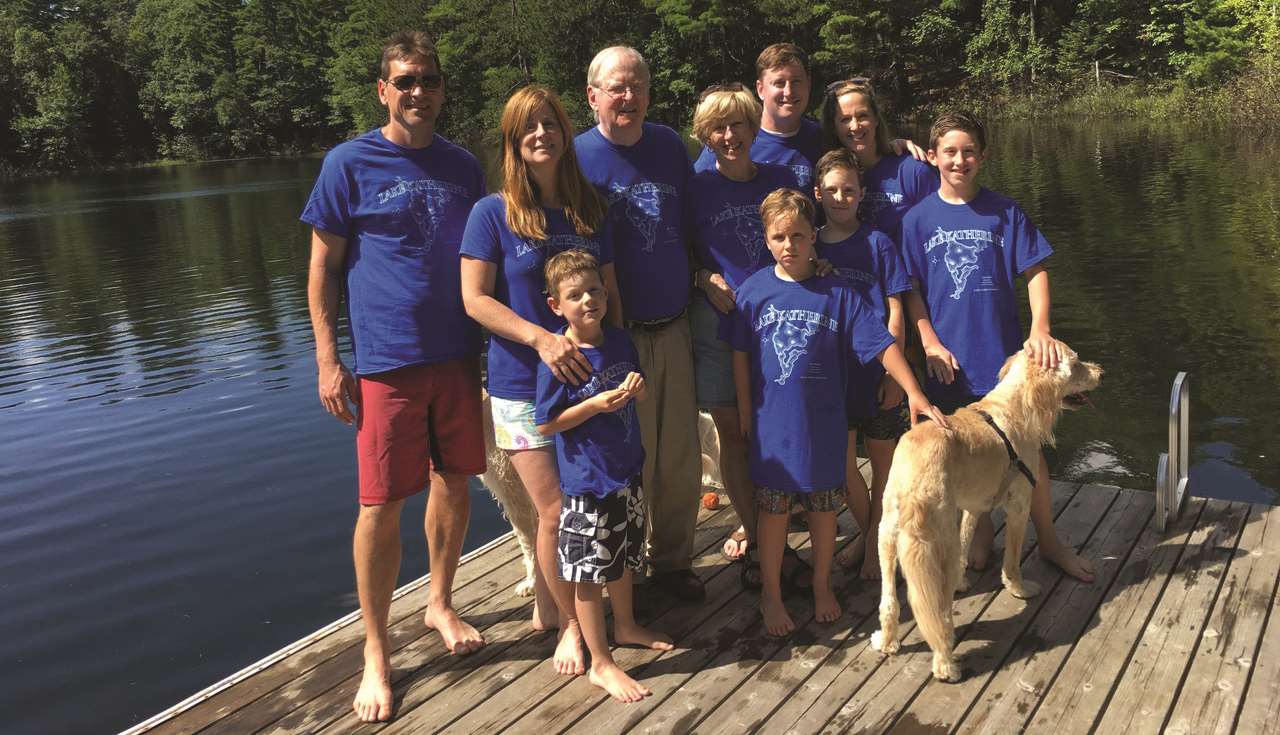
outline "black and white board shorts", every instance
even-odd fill
[[[620,579],[625,569],[642,570],[645,533],[645,505],[638,475],[629,485],[601,498],[590,495],[578,496],[563,495],[557,554],[560,578],[566,582],[602,584]]]

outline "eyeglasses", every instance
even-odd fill
[[[616,100],[624,98],[629,92],[633,98],[648,93],[649,82],[636,82],[631,84],[614,84],[604,87],[597,85],[591,85],[603,92],[611,98]]]
[[[727,92],[734,93],[743,91],[745,89],[744,85],[738,82],[723,82],[721,83],[713,84],[704,89],[699,95],[699,102],[703,101],[708,97],[713,94],[721,92]]]
[[[864,88],[868,91],[874,94],[874,90],[870,78],[860,76],[858,77],[853,77],[833,82],[826,87],[825,91],[828,95],[843,87],[857,87]]]
[[[401,92],[409,93],[417,86],[421,86],[423,90],[436,90],[442,87],[444,79],[443,74],[426,74],[419,76],[406,74],[389,79],[382,80],[391,85]]]

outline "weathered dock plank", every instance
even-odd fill
[[[204,730],[255,702],[275,711],[282,706],[301,704],[288,696],[277,696],[278,690],[324,664],[347,677],[353,664],[358,668],[362,661],[363,628],[357,619],[303,649],[185,711],[180,716],[160,723],[146,732],[167,735],[189,735]],[[495,595],[501,583],[485,579],[491,574],[519,564],[520,553],[516,540],[511,539],[494,545],[460,566],[455,581],[455,600],[460,610]],[[425,607],[426,586],[421,584],[407,594],[393,601],[389,617],[392,627],[403,627],[407,621],[418,619]],[[317,695],[328,689],[320,683]]]
[[[900,710],[896,724],[889,732],[903,733],[917,731],[920,727],[950,729],[960,721],[983,693],[992,678],[998,673],[1018,639],[1050,602],[1059,602],[1053,595],[1058,585],[1065,583],[1065,574],[1036,554],[1022,566],[1025,577],[1042,585],[1041,595],[1020,601],[1003,588],[975,622],[957,632],[956,654],[965,673],[962,681],[950,684],[931,679],[920,689],[904,710]],[[1058,518],[1055,529],[1063,543],[1079,550],[1109,519],[1113,527],[1118,519],[1108,515],[1119,489],[1085,485],[1076,494],[1066,511]]]
[[[1280,514],[1262,506],[1253,506],[1236,554],[1229,567],[1226,578],[1165,729],[1171,735],[1194,735],[1232,732],[1273,596],[1277,576],[1280,572]]]
[[[788,698],[767,720],[764,727],[769,732],[803,733],[845,729],[872,730],[876,726],[866,715],[867,707],[878,697],[896,698],[897,688],[908,686],[905,681],[915,682],[912,692],[930,675],[930,659],[919,654],[928,647],[916,632],[901,581],[899,587],[902,621],[900,630],[905,646],[896,656],[885,657],[870,646],[870,636],[879,627],[878,617],[873,615],[864,620],[826,664]],[[999,588],[999,565],[994,558],[986,570],[980,573],[970,572],[971,589],[956,599],[955,616],[958,625],[965,622],[964,616]],[[1055,489],[1054,498],[1055,515],[1067,506],[1074,496],[1075,484]],[[996,516],[995,548],[999,548],[1004,539],[1003,514]],[[1028,529],[1029,543],[1024,546],[1025,554],[1034,542],[1034,529]],[[873,588],[869,594],[878,607],[879,592]],[[891,723],[886,721],[879,723],[881,731]]]
[[[555,645],[555,632],[536,633],[525,624],[526,636],[501,654],[478,665],[459,668],[448,676],[448,697],[435,696],[444,689],[431,679],[411,681],[400,704],[400,714],[390,726],[378,726],[381,733],[439,731],[451,728],[474,727],[471,732],[484,731],[477,719],[501,719],[509,715],[512,708],[523,709],[533,701],[540,701],[546,694],[528,694],[523,690],[525,678],[530,674],[550,687],[562,686],[572,678],[555,675],[548,662]],[[711,514],[707,514],[695,533],[695,548],[698,554],[694,571],[702,574],[719,571],[719,548],[724,537],[737,526],[737,517],[730,507]],[[638,590],[638,597],[643,597],[643,591]]]
[[[956,599],[957,651],[966,678],[956,685],[931,679],[930,654],[903,604],[902,652],[885,658],[868,646],[877,624],[879,585],[858,580],[855,570],[837,570],[835,582],[845,613],[832,625],[815,624],[809,595],[795,596],[787,602],[799,629],[785,640],[768,637],[762,628],[757,595],[740,590],[737,566],[723,560],[719,547],[738,522],[731,508],[700,512],[694,568],[707,585],[707,602],[691,606],[637,589],[638,619],[675,636],[678,648],[671,652],[614,647],[615,660],[655,692],[643,702],[627,705],[613,701],[581,677],[559,677],[548,665],[556,635],[530,629],[531,601],[512,595],[524,568],[514,539],[490,545],[461,565],[454,600],[489,642],[471,657],[452,657],[420,618],[426,591],[420,583],[394,602],[392,617],[395,719],[389,724],[359,724],[349,709],[360,675],[362,629],[358,619],[345,619],[234,679],[225,687],[191,698],[187,711],[146,724],[154,732],[218,735],[226,733],[498,733],[696,732],[711,735],[746,732],[1146,733],[1280,733],[1280,617],[1271,613],[1280,589],[1280,508],[1193,499],[1168,533],[1155,531],[1153,495],[1115,488],[1054,483],[1055,527],[1063,540],[1094,560],[1099,575],[1093,584],[1078,584],[1038,557],[1033,528],[1021,557],[1025,574],[1045,587],[1041,596],[1022,602],[1003,592],[997,558],[984,573],[970,573],[972,589]],[[840,514],[841,544],[857,540],[848,512]],[[808,555],[808,533],[791,533],[791,543]],[[1003,517],[997,514],[997,549],[1003,537]]]
[[[1195,650],[1219,591],[1226,568],[1233,556],[1249,510],[1249,505],[1210,500],[1184,554],[1139,641],[1098,725],[1099,732],[1156,733],[1162,728],[1182,677]]]
[[[885,732],[912,702],[920,690],[932,681],[932,652],[921,636],[918,627],[914,625],[903,640],[900,652],[885,659],[859,691],[855,699],[840,710],[823,729],[825,733],[853,728]],[[971,590],[955,600],[953,617],[958,641],[963,642],[968,636],[973,625],[1004,591],[999,569],[1000,555],[993,555],[989,569],[981,575]],[[1106,507],[1101,498],[1090,496],[1077,503],[1078,486],[1071,486],[1054,493],[1055,519],[1058,526],[1092,525],[1098,518],[1097,508]],[[1037,543],[1033,525],[1028,523],[1027,534],[1029,541],[1025,542],[1021,551],[1021,564],[1025,565]],[[962,670],[968,669],[968,662],[961,660]],[[1034,605],[1035,598],[1026,602]]]
[[[1122,567],[1140,541],[1143,530],[1150,527],[1155,505],[1153,494],[1121,491],[1100,526],[1080,552],[1094,563],[1096,574],[1094,583],[1086,584],[1065,577],[1048,595],[1043,608],[1030,627],[1018,639],[1009,655],[992,677],[961,723],[959,732],[997,735],[1022,730],[1028,715],[1051,688],[1055,676],[1083,631],[1095,618],[1095,613],[1108,590],[1112,588]]]

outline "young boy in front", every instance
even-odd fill
[[[843,409],[850,368],[878,359],[906,391],[912,418],[922,413],[945,425],[944,416],[930,405],[914,378],[900,348],[857,293],[836,276],[816,276],[814,204],[800,192],[781,188],[765,198],[760,208],[766,243],[777,264],[760,270],[743,282],[735,296],[737,308],[724,318],[728,341],[734,349],[734,374],[741,425],[748,441],[749,468],[756,491],[762,582],[761,610],[768,633],[778,636],[789,634],[796,626],[783,604],[780,578],[789,511],[794,500],[807,510],[813,549],[814,618],[823,623],[834,621],[842,614],[830,581],[836,533],[836,512],[845,494],[847,420]]]
[[[815,195],[825,214],[825,225],[818,231],[817,256],[831,263],[835,274],[848,282],[874,312],[878,322],[886,325],[899,350],[905,349],[905,325],[901,295],[912,290],[899,250],[887,234],[858,219],[858,209],[865,192],[858,161],[852,152],[841,147],[821,156],[815,170]],[[849,568],[861,561],[861,578],[872,579],[880,577],[877,536],[885,487],[897,441],[909,426],[904,391],[877,361],[851,368],[846,400],[848,427],[847,464],[847,501],[862,534],[860,538],[842,551],[837,560]],[[856,464],[858,432],[862,432],[873,472],[870,492]]]
[[[561,578],[574,586],[576,612],[591,658],[589,681],[622,702],[636,702],[652,692],[631,677],[612,660],[605,624],[602,587],[609,588],[616,643],[638,645],[658,650],[671,650],[671,638],[638,626],[632,611],[632,571],[641,568],[645,533],[644,501],[639,479],[645,457],[633,401],[644,398],[645,380],[638,371],[639,357],[626,331],[604,325],[607,296],[598,260],[586,251],[570,250],[549,258],[544,271],[550,309],[568,322],[564,333],[592,364],[591,379],[576,387],[557,380],[545,364],[539,365],[534,419],[542,436],[554,434],[563,496],[557,562]]]
[[[907,300],[909,318],[918,327],[927,360],[927,392],[936,405],[950,413],[981,398],[997,384],[999,370],[1007,356],[1024,348],[1045,367],[1055,367],[1062,357],[1063,345],[1050,335],[1050,280],[1044,262],[1053,252],[1045,238],[1013,200],[978,185],[978,174],[987,157],[985,129],[975,116],[965,112],[950,112],[936,119],[930,131],[929,162],[939,167],[941,182],[939,191],[921,201],[904,216],[901,247],[914,288]],[[1093,565],[1061,542],[1053,527],[1048,464],[1040,453],[1031,510],[1041,556],[1082,581],[1093,581]],[[972,564],[977,569],[986,565],[994,537],[989,514],[980,519],[972,544]],[[1029,337],[1023,342],[1014,280],[1020,273],[1026,281],[1032,321]]]

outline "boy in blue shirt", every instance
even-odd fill
[[[1063,345],[1051,336],[1049,275],[1043,263],[1053,252],[1046,239],[1013,200],[978,185],[977,176],[986,157],[986,132],[980,121],[967,112],[951,112],[937,118],[930,131],[929,161],[940,169],[940,190],[917,204],[904,216],[901,246],[915,290],[908,297],[908,314],[920,333],[927,361],[927,392],[936,405],[950,413],[981,398],[998,384],[998,371],[1008,355],[1025,348],[1031,358],[1047,368],[1055,367],[1063,357]],[[1083,582],[1093,581],[1093,565],[1061,542],[1053,528],[1048,464],[1040,453],[1031,510],[1041,556]],[[987,514],[980,520],[972,545],[973,567],[984,568],[992,545],[993,527]],[[1023,342],[1014,280],[1020,274],[1026,279],[1032,322],[1029,337]]]
[[[877,359],[906,391],[912,418],[922,413],[945,425],[945,417],[930,404],[914,378],[900,348],[859,295],[837,276],[816,276],[814,206],[811,199],[794,190],[781,189],[769,194],[760,207],[766,242],[777,264],[748,277],[736,294],[737,308],[726,317],[727,340],[734,348],[734,375],[741,426],[747,439],[750,474],[756,489],[762,581],[761,611],[769,634],[782,636],[796,628],[783,603],[780,577],[790,508],[797,500],[807,512],[813,547],[815,617],[820,623],[832,622],[842,614],[831,587],[830,577],[836,534],[836,512],[845,495],[847,420],[844,411],[831,409],[844,405],[850,369]]]
[[[618,644],[642,645],[655,650],[671,650],[671,638],[642,627],[635,621],[632,603],[632,571],[642,568],[645,532],[644,500],[639,479],[645,457],[634,401],[645,397],[645,381],[639,370],[639,356],[625,330],[604,326],[607,297],[598,260],[582,250],[570,250],[548,259],[545,269],[549,308],[567,321],[564,333],[592,364],[591,379],[577,387],[558,380],[544,363],[538,369],[535,421],[542,436],[554,434],[563,495],[557,556],[560,577],[574,586],[576,614],[592,659],[588,680],[622,702],[636,702],[652,692],[633,679],[613,661],[606,632],[601,587],[607,585],[614,619],[614,636]]]
[[[840,147],[823,155],[816,166],[815,193],[825,214],[825,225],[818,231],[817,256],[832,264],[835,275],[845,279],[875,313],[878,322],[885,325],[900,350],[905,348],[905,324],[901,296],[912,289],[900,253],[890,237],[871,223],[859,220],[859,209],[865,190],[855,153]],[[847,470],[847,501],[862,534],[839,555],[838,561],[848,568],[861,561],[861,578],[879,578],[877,535],[884,492],[897,441],[909,427],[904,391],[877,362],[851,370],[846,405],[848,423]],[[873,472],[870,490],[856,465],[858,433],[862,434]]]

